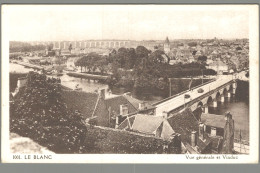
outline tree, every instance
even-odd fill
[[[196,47],[197,46],[197,42],[190,42],[189,41],[188,46],[192,47]]]
[[[54,46],[53,43],[49,44],[47,47],[48,51],[54,50],[53,49]]]
[[[10,130],[22,136],[29,137],[44,146],[57,153],[78,153],[82,152],[82,148],[86,131],[86,127],[83,122],[83,118],[81,114],[68,110],[66,105],[61,98],[61,91],[60,80],[52,78],[52,79],[38,73],[30,72],[27,77],[27,83],[24,89],[19,92],[17,97],[14,99],[14,103],[10,107]]]
[[[204,62],[207,61],[207,56],[203,55],[204,56],[200,56],[198,57],[198,61]]]
[[[133,68],[136,63],[137,57],[136,52],[134,48],[130,48],[129,50],[128,48],[128,55],[126,61],[126,65],[125,65],[127,69],[133,69]]]
[[[242,48],[240,47],[236,47],[237,52],[238,50],[242,50]]]
[[[151,51],[150,51],[146,48],[143,46],[138,46],[136,49],[136,53],[137,57],[139,60],[145,58],[147,59],[150,52],[151,54]]]
[[[169,62],[169,58],[168,57],[164,52],[165,51],[159,50],[157,50],[152,53],[151,54],[149,57],[149,59],[155,63],[167,63]],[[167,60],[164,59],[167,58]]]

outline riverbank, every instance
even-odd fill
[[[87,79],[94,80],[98,80],[105,81],[109,79],[109,76],[96,75],[92,74],[82,73],[72,72],[67,73],[68,76],[70,76],[74,77]]]

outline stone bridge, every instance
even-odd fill
[[[208,114],[208,107],[217,107],[220,102],[224,102],[226,98],[224,97],[229,98],[234,94],[235,94],[237,86],[236,80],[231,78],[232,77],[226,77],[228,78],[216,79],[218,80],[208,82],[202,85],[198,86],[194,88],[190,91],[185,91],[174,96],[172,96],[154,104],[152,105],[156,107],[155,110],[155,115],[158,116],[167,115],[170,113],[174,113],[179,111],[187,107],[190,107],[192,111],[196,110],[199,107],[203,107],[204,112]]]

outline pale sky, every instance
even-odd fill
[[[232,6],[230,5],[221,5],[201,6],[195,5],[191,6],[157,5],[105,5],[101,6],[93,5],[51,5],[36,5],[32,6],[26,5],[10,5],[3,8],[3,16],[8,23],[9,40],[22,41],[59,41],[66,40],[71,41],[78,40],[101,39],[148,40],[163,40],[168,36],[170,40],[179,39],[204,39],[217,37],[222,39],[245,38],[249,38],[249,13],[248,9],[241,5]]]

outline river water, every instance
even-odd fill
[[[229,99],[225,99],[225,103],[218,103],[218,108],[209,108],[209,113],[223,115],[228,111],[232,114],[235,122],[235,138],[239,138],[240,130],[241,134],[243,140],[249,140],[249,104],[247,99],[242,99],[238,97],[240,95],[236,95]],[[118,95],[127,92],[131,92],[132,96],[140,100],[145,100],[151,103],[156,102],[166,97],[168,94],[161,94],[151,92],[149,93],[139,92],[133,89],[129,89],[116,87],[111,88],[110,89],[108,85],[96,82],[92,80],[77,78],[66,75],[60,77],[62,85],[72,88],[79,84],[83,91],[90,92],[95,92],[96,90],[105,89],[107,91],[111,90],[112,94]],[[20,65],[10,63],[10,72],[26,73],[32,70],[24,67]],[[248,90],[248,88],[243,88],[243,90]],[[237,93],[243,93],[242,91]]]
[[[242,140],[246,140],[249,141],[249,105],[248,101],[237,99],[236,96],[231,97],[233,98],[225,98],[225,102],[224,103],[218,102],[218,107],[216,108],[209,108],[209,113],[221,115],[225,115],[226,112],[230,112],[232,115],[233,120],[234,118],[235,128],[235,138],[239,139],[240,135],[240,131],[241,133]]]

